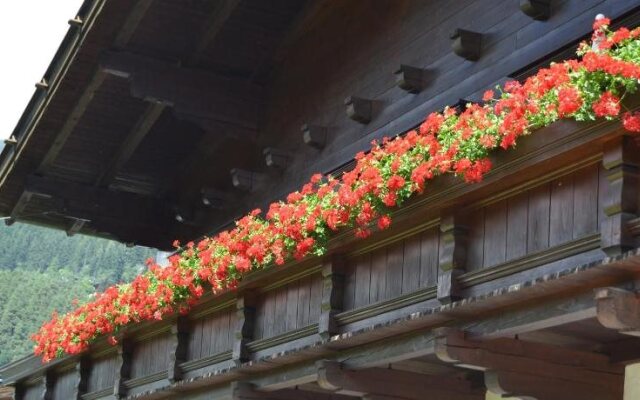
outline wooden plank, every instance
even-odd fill
[[[420,283],[420,287],[427,287],[436,285],[437,281],[438,265],[439,254],[438,250],[439,246],[439,232],[438,228],[433,228],[422,233],[421,238],[420,277],[419,281]]]
[[[314,324],[318,323],[320,315],[322,303],[323,289],[323,283],[322,279],[320,275],[315,275],[311,277],[310,307],[309,318],[309,324]]]
[[[310,307],[311,283],[311,279],[308,275],[300,280],[300,287],[298,293],[298,305],[297,326],[301,327],[309,325],[310,321],[309,317]]]
[[[485,218],[485,209],[483,208],[469,213],[466,217],[466,225],[469,229],[468,234],[467,261],[466,266],[466,271],[471,271],[481,269],[484,264],[484,239],[485,235],[484,230],[485,226],[484,222]]]
[[[356,279],[356,259],[349,259],[345,267],[345,279],[344,298],[343,305],[345,310],[351,310],[355,308]]]
[[[366,305],[370,303],[371,279],[371,254],[365,254],[357,257],[356,266],[355,302],[354,303],[355,309]],[[395,272],[401,273],[401,267],[400,270]]]
[[[297,325],[298,309],[298,296],[300,281],[296,281],[288,284],[286,293],[287,297],[286,304],[286,310],[285,331],[290,331],[300,327]]]
[[[483,267],[485,268],[502,263],[506,260],[507,230],[507,204],[505,200],[487,206],[485,211],[484,246],[484,254]]]
[[[529,253],[546,249],[549,245],[549,230],[550,196],[550,184],[544,184],[539,187],[531,190],[529,194],[528,227],[528,239],[527,252]]]
[[[387,263],[387,247],[383,247],[375,250],[371,254],[371,274],[370,297],[371,304],[373,303],[387,299],[385,291],[386,285]]]
[[[276,301],[275,305],[274,324],[274,329],[273,334],[276,335],[286,332],[287,305],[287,290],[286,286],[275,290]]]
[[[421,259],[421,235],[419,234],[405,240],[403,265],[402,278],[402,293],[409,293],[418,289],[420,281]]]
[[[528,193],[524,192],[508,199],[507,204],[507,246],[506,259],[508,260],[524,256],[527,251],[527,229],[528,207]]]
[[[597,232],[598,228],[598,163],[574,173],[574,189],[573,220],[573,229],[572,236],[574,240]]]
[[[573,176],[569,175],[557,179],[551,182],[550,213],[549,240],[549,246],[555,246],[564,243],[572,239],[573,226],[574,204]]]
[[[399,296],[402,292],[402,268],[404,261],[404,242],[398,242],[389,246],[387,256],[386,286],[385,291],[385,298],[391,298]]]

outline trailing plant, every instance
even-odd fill
[[[492,166],[488,154],[496,148],[511,149],[519,138],[560,119],[591,121],[601,118],[610,120],[619,118],[627,131],[640,132],[640,113],[622,112],[622,98],[637,91],[640,74],[640,29],[609,31],[609,19],[601,18],[595,21],[592,43],[582,43],[578,50],[579,59],[553,64],[521,83],[513,81],[483,94],[484,104],[468,104],[465,110],[458,113],[454,108],[445,108],[443,112],[431,113],[419,127],[395,138],[372,143],[371,152],[356,154],[356,167],[338,178],[316,174],[298,191],[292,193],[283,201],[272,203],[264,216],[256,209],[238,221],[235,228],[195,243],[189,243],[178,253],[170,258],[170,265],[162,268],[149,260],[149,270],[129,283],[110,287],[93,300],[62,316],[55,314],[33,337],[36,343],[35,352],[46,361],[63,355],[82,352],[98,337],[105,335],[115,345],[118,331],[130,323],[156,319],[175,312],[185,313],[205,293],[205,287],[211,286],[214,292],[235,288],[245,274],[274,265],[283,265],[288,259],[325,255],[329,238],[337,231],[353,227],[356,237],[366,238],[373,229],[387,229],[391,223],[390,211],[427,189],[427,182],[438,176],[452,173],[468,182],[479,182]]]

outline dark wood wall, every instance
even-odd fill
[[[439,235],[438,227],[434,227],[400,241],[349,259],[346,266],[345,277],[344,310],[353,310],[371,304],[391,299],[423,288],[434,287],[437,281]]]
[[[469,251],[467,269],[471,271],[488,268],[512,260],[597,233],[601,214],[598,205],[598,189],[601,178],[598,165],[594,164],[522,192],[508,198],[499,200],[469,212],[468,222],[470,229]]]
[[[221,312],[209,315],[201,319],[197,319],[192,322],[189,334],[187,356],[187,360],[197,360],[228,351],[232,348],[232,342],[236,321],[236,314],[230,308]]]
[[[115,352],[113,354],[101,357],[92,361],[92,365],[88,372],[87,383],[87,392],[95,392],[109,388],[113,388],[115,377],[117,362]]]
[[[314,274],[273,289],[262,294],[257,302],[254,338],[259,339],[267,338],[306,327],[313,324],[317,324],[320,313],[322,294],[322,280],[320,274]]]

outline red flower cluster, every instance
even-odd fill
[[[607,32],[608,21],[600,20],[597,24],[598,51],[587,45],[582,46],[582,61],[571,60],[542,69],[523,83],[509,81],[496,99],[493,90],[484,93],[485,105],[470,104],[461,114],[448,107],[441,113],[431,113],[417,129],[395,138],[372,143],[371,152],[356,154],[356,167],[338,178],[315,175],[300,190],[290,194],[286,200],[271,204],[264,218],[258,209],[237,221],[235,228],[197,243],[188,243],[180,253],[171,257],[169,266],[163,268],[148,260],[149,270],[130,283],[111,287],[90,302],[63,316],[54,315],[33,337],[36,343],[35,350],[46,361],[66,353],[73,354],[83,351],[98,337],[107,336],[109,343],[116,343],[119,329],[131,323],[162,318],[167,314],[187,311],[203,294],[208,286],[214,291],[234,289],[246,273],[272,265],[283,265],[287,260],[325,254],[329,237],[337,230],[353,228],[357,237],[367,237],[374,228],[387,229],[391,223],[390,211],[413,195],[424,191],[428,181],[439,175],[452,173],[462,177],[468,182],[479,182],[491,168],[488,153],[499,146],[506,149],[515,145],[517,138],[562,118],[571,117],[582,120],[619,116],[623,90],[637,89],[640,73],[640,53],[631,61],[615,52],[640,36],[640,30]],[[640,133],[640,113],[625,113],[622,119],[625,129]]]

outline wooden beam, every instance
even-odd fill
[[[387,369],[377,368],[358,370],[347,370],[337,361],[321,361],[317,363],[318,369],[318,383],[323,389],[331,391],[337,394],[373,398],[378,398],[419,400],[427,398],[432,398],[454,400],[480,400],[484,398],[484,390],[477,390],[470,381],[444,376],[432,376],[409,372]]]
[[[66,230],[66,234],[69,238],[70,237],[74,236],[76,233],[80,232],[85,225],[86,224],[90,222],[90,220],[79,218],[74,218],[68,229]]]
[[[615,330],[621,333],[633,336],[640,336],[640,297],[637,293],[613,287],[608,288],[603,288],[595,290],[595,295],[597,311],[597,318],[600,323],[607,328]]]
[[[49,149],[41,161],[36,171],[41,174],[47,171],[53,163],[62,149],[96,93],[108,75],[98,68],[94,73],[89,83],[84,88],[83,92],[70,113]],[[124,46],[129,40],[153,1],[154,0],[143,0],[135,3],[132,7],[132,9],[120,29],[119,33],[114,42],[114,47],[118,48]]]
[[[180,366],[181,363],[187,360],[188,342],[189,336],[189,322],[187,318],[183,316],[179,316],[176,321],[172,323],[170,332],[171,336],[171,344],[169,347],[169,361],[167,377],[169,382],[174,383],[183,378],[183,372]]]
[[[96,180],[95,186],[108,186],[113,180],[120,169],[126,164],[142,141],[150,131],[165,109],[165,104],[154,103],[149,105],[145,111],[140,117],[125,139],[120,146],[111,162],[104,170]]]
[[[297,389],[287,389],[269,392],[267,392],[256,390],[252,384],[245,382],[232,382],[231,387],[231,399],[234,400],[353,400],[353,398],[342,396],[336,396],[332,394],[308,391]]]
[[[242,293],[238,298],[236,304],[236,312],[237,314],[235,332],[232,351],[232,359],[237,366],[250,360],[250,351],[247,346],[253,339],[254,331],[257,298],[255,292],[249,290]]]
[[[616,255],[635,247],[635,239],[627,227],[630,222],[638,216],[638,195],[640,188],[640,148],[631,136],[623,135],[606,142],[603,147],[603,162],[607,183],[600,188],[605,216],[600,226],[602,249],[610,256]]]
[[[485,371],[485,384],[489,390],[497,394],[543,400],[566,400],[592,398],[613,400],[621,398],[624,378],[624,367],[617,365],[612,365],[608,356],[513,339],[504,338],[490,341],[471,341],[466,338],[464,332],[447,328],[440,328],[435,331],[435,352],[439,359],[462,368]]]
[[[55,211],[69,211],[69,216],[81,219],[94,220],[94,219],[114,217],[121,219],[125,223],[129,221],[135,221],[143,223],[157,223],[159,219],[172,220],[168,208],[157,200],[152,198],[131,193],[121,192],[88,186],[61,180],[30,175],[25,181],[25,190],[32,195],[36,195],[61,200],[64,204],[64,209]],[[78,211],[77,215],[72,214],[71,211]]]
[[[257,118],[263,90],[258,86],[241,79],[220,76],[201,69],[181,67],[174,63],[159,60],[129,52],[106,51],[101,58],[100,64],[104,73],[130,79],[132,97],[173,107],[177,116],[197,122],[204,121],[203,127],[209,126],[207,120],[232,126],[235,130],[253,134],[257,128]]]
[[[464,223],[461,215],[450,213],[441,217],[439,251],[437,291],[437,298],[442,303],[448,303],[460,299],[462,296],[460,285],[458,279],[465,271],[467,259],[468,233],[468,229]]]
[[[125,383],[131,376],[131,364],[133,352],[133,344],[128,338],[121,338],[117,348],[116,371],[114,384],[113,397],[116,399],[120,399],[126,397],[127,393],[127,389]]]
[[[319,335],[326,339],[339,332],[337,323],[334,316],[343,310],[344,288],[344,259],[339,255],[332,255],[324,264],[322,269],[323,285],[321,311],[319,319]]]
[[[206,24],[206,31],[202,34],[194,52],[188,61],[192,65],[197,64],[208,47],[216,37],[240,2],[240,0],[220,0],[216,2],[216,6],[210,15]]]

